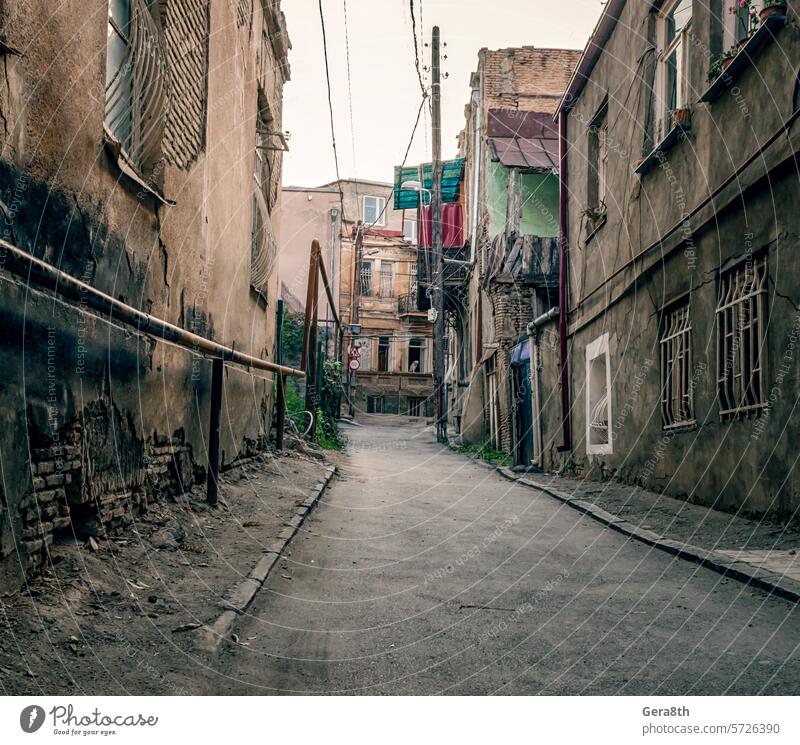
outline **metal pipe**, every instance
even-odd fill
[[[121,323],[133,327],[137,332],[145,333],[193,352],[229,363],[304,378],[304,371],[280,365],[242,353],[138,310],[83,282],[0,238],[0,263],[9,271],[27,281],[31,281],[62,296],[76,301]]]
[[[540,384],[539,375],[539,363],[540,355],[539,351],[538,332],[539,327],[551,320],[559,314],[559,307],[554,307],[534,320],[526,326],[529,339],[531,363],[531,376],[533,412],[536,425],[536,436],[534,444],[534,465],[541,469],[543,465],[543,438],[541,416]]]
[[[559,327],[560,371],[562,418],[562,442],[558,449],[562,452],[572,450],[570,402],[570,380],[568,364],[568,347],[567,343],[569,307],[568,294],[568,203],[569,198],[567,156],[568,143],[567,138],[567,112],[562,111],[559,116],[559,210],[560,230],[558,246],[559,262]]]

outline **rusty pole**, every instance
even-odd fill
[[[277,386],[276,397],[276,404],[277,408],[276,417],[276,449],[282,452],[284,445],[284,436],[286,404],[285,390],[286,382],[286,377],[281,374],[276,377]],[[283,361],[283,351],[282,347],[283,337],[282,328],[284,313],[284,303],[282,299],[278,299],[276,305],[276,362],[281,365]]]
[[[208,444],[207,503],[215,506],[218,502],[218,486],[220,451],[221,410],[222,400],[223,374],[224,365],[222,359],[213,359],[212,364],[212,381],[210,405],[210,415]]]

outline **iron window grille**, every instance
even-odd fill
[[[688,301],[666,311],[662,317],[662,333],[660,341],[661,400],[662,425],[665,430],[690,426],[695,423],[692,372],[693,367],[692,354],[692,331]]]
[[[717,388],[721,417],[758,412],[766,406],[763,360],[766,331],[765,318],[766,314],[767,276],[766,256],[756,260],[750,260],[722,276],[719,301],[716,312],[718,357]]]
[[[250,283],[252,288],[263,297],[267,297],[269,279],[274,270],[277,257],[277,243],[272,229],[271,214],[277,196],[276,183],[279,178],[279,161],[269,147],[271,119],[266,112],[266,108],[262,105],[258,118],[256,130],[256,141],[254,163],[253,218],[251,252],[251,264]],[[260,102],[263,97],[259,95]]]
[[[149,174],[162,158],[162,144],[169,89],[169,79],[160,28],[153,14],[152,5],[148,0],[110,0],[108,18],[105,100],[104,118],[106,129],[118,143],[127,161],[139,174]]]
[[[368,261],[362,262],[360,273],[360,294],[365,297],[372,296],[373,292],[372,271],[372,262]]]

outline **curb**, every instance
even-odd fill
[[[315,485],[309,497],[298,506],[293,517],[286,522],[283,529],[264,549],[264,555],[255,565],[246,578],[225,593],[222,605],[225,610],[212,625],[203,627],[197,641],[197,647],[205,651],[212,652],[217,651],[222,640],[229,636],[231,628],[237,616],[244,613],[264,584],[286,548],[335,476],[336,471],[335,467],[329,467],[323,481]]]
[[[795,603],[800,602],[800,582],[743,561],[733,560],[717,551],[696,546],[676,540],[666,539],[649,530],[641,528],[586,501],[571,496],[551,487],[545,487],[516,474],[507,467],[495,466],[468,455],[472,460],[498,473],[506,479],[540,491],[615,531],[669,554],[694,563],[723,575]]]

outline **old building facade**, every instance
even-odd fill
[[[339,278],[339,294],[342,319],[350,330],[345,339],[347,358],[357,355],[358,369],[349,373],[347,384],[347,404],[350,413],[398,414],[422,418],[432,413],[432,326],[426,315],[409,302],[409,296],[417,293],[417,234],[416,211],[394,209],[391,184],[361,180],[348,180],[333,184],[342,190],[344,215]]]
[[[5,0],[0,5],[0,43],[4,80],[0,88],[0,206],[3,212],[3,239],[136,309],[265,360],[274,358],[277,232],[280,202],[282,88],[289,77],[287,32],[278,0],[240,0],[232,4],[191,0],[96,0],[50,4]],[[201,356],[126,327],[60,295],[57,288],[25,282],[2,261],[3,374],[0,402],[4,424],[0,447],[4,476],[0,503],[0,588],[17,586],[26,572],[46,562],[51,542],[78,536],[101,535],[125,525],[152,500],[178,495],[205,471],[211,364]],[[226,465],[260,447],[270,430],[273,382],[232,366],[225,367],[221,458]],[[226,406],[233,397],[252,405]]]
[[[473,445],[486,443],[513,456],[518,462],[529,463],[532,457],[530,369],[526,325],[554,305],[557,287],[558,183],[558,139],[552,117],[580,54],[575,50],[522,48],[480,51],[478,68],[471,78],[471,99],[465,108],[466,124],[459,138],[460,152],[466,161],[465,185],[466,235],[469,246],[462,268],[451,265],[447,290],[450,301],[449,374],[447,384],[450,433]]]
[[[610,0],[586,48],[559,109],[560,130],[567,168],[562,172],[564,279],[559,299],[560,314],[531,332],[565,344],[545,344],[541,352],[541,421],[545,467],[595,478],[613,478],[723,509],[791,518],[800,506],[800,485],[792,443],[799,434],[794,408],[800,384],[797,361],[800,291],[792,257],[800,226],[796,209],[800,50],[795,3],[739,3],[732,0],[667,0],[658,3]]]

